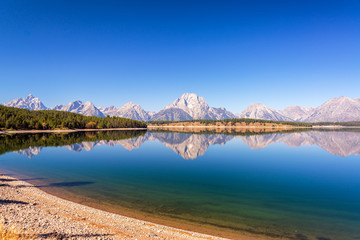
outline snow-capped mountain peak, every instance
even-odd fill
[[[82,101],[78,100],[71,102],[66,105],[56,105],[52,110],[66,111],[71,112],[78,113],[87,116],[93,116],[104,117],[104,115],[99,109],[94,106],[94,104],[88,101],[84,104]]]
[[[234,118],[235,116],[224,108],[215,108],[209,107],[208,103],[206,102],[204,98],[199,96],[194,93],[184,93],[180,98],[176,99],[173,103],[168,105],[163,109],[163,113],[169,114],[169,117],[165,117],[155,116],[159,119],[172,119],[171,115],[180,117],[180,119],[174,119],[172,120],[188,119],[190,115],[191,119],[217,119]],[[177,114],[170,113],[172,108],[175,111],[177,111]],[[179,109],[184,112],[186,113],[180,113]],[[167,110],[166,113],[164,110]]]
[[[280,113],[289,118],[295,121],[301,121],[305,119],[311,115],[313,113],[314,109],[310,107],[302,107],[293,105],[285,108],[284,110],[280,111]]]
[[[40,99],[36,97],[31,94],[30,94],[24,98],[18,98],[11,101],[3,104],[5,106],[21,108],[32,110],[44,110],[48,108],[40,101]]]
[[[253,103],[255,104],[251,104],[238,116],[241,118],[263,119],[266,120],[285,121],[290,121],[293,120],[283,115],[278,111],[270,108],[263,104],[257,103]]]
[[[132,103],[134,102],[129,102],[125,104],[120,108],[124,109],[137,108],[139,108],[140,107],[141,109],[140,105],[136,104]]]
[[[104,115],[115,116],[121,117],[135,119],[133,120],[147,121],[151,118],[150,117],[149,113],[143,110],[140,105],[132,103],[133,102],[128,102],[121,107],[119,108],[112,106],[104,108],[100,108],[100,109]]]
[[[360,102],[358,99],[354,99],[347,97],[342,96],[340,97],[331,99],[315,109],[313,113],[307,118],[303,121],[310,122],[339,122],[356,121],[360,121]]]
[[[186,93],[181,96],[181,97],[177,99],[171,104],[167,105],[164,109],[164,110],[174,108],[178,108],[184,111],[188,114],[193,118],[196,119],[200,119],[205,118],[209,109],[209,107],[204,98],[200,97],[197,95],[193,93]]]

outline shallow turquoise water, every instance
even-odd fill
[[[128,208],[154,216],[166,217],[191,223],[198,223],[211,229],[217,227],[216,232],[229,230],[240,235],[245,232],[289,239],[360,239],[360,132],[312,132],[254,135],[236,135],[169,133],[139,133],[134,137],[130,134],[127,139],[109,134],[105,136],[67,135],[68,139],[56,145],[57,136],[47,134],[35,135],[25,135],[0,139],[4,155],[0,155],[0,169],[6,170],[37,179],[42,185],[88,197],[103,204]],[[47,143],[41,144],[41,139],[51,139],[51,144]],[[62,146],[71,140],[72,145]],[[17,152],[6,151],[7,148]]]

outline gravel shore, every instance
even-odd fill
[[[0,221],[3,221],[5,227],[14,227],[21,232],[34,235],[36,239],[225,239],[212,236],[178,229],[135,219],[103,211],[65,200],[46,193],[30,184],[20,180],[4,175],[0,174]]]

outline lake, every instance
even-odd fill
[[[298,131],[269,133],[235,132],[218,133],[206,131],[201,133],[128,131],[82,132],[63,134],[17,134],[0,136],[0,171],[25,180],[52,194],[81,203],[109,211],[173,226],[237,239],[243,235],[258,235],[266,238],[330,240],[360,239],[360,130],[347,129],[335,131]]]

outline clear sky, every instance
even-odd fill
[[[234,112],[240,112],[249,104],[259,102],[276,109],[282,109],[288,105],[317,106],[330,98],[339,96],[360,97],[360,1],[301,0],[273,1],[269,0],[227,1],[166,0],[162,1],[94,1],[88,0],[34,1],[0,0],[0,76],[1,86],[0,103],[31,93],[39,98],[49,107],[79,99],[92,101],[96,106],[121,105],[129,101],[140,104],[145,110],[159,110],[186,92],[193,92],[204,97],[210,106],[218,107],[223,106]]]

